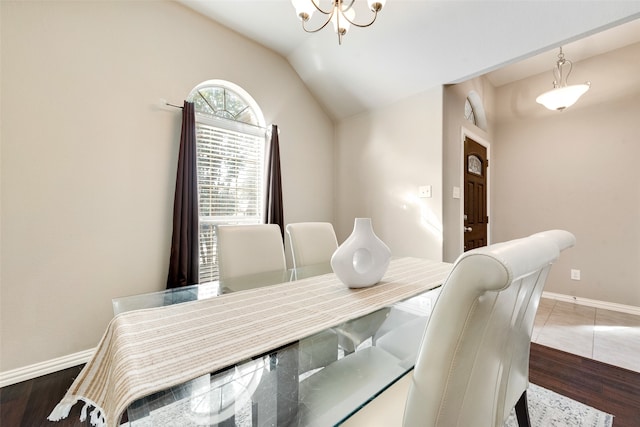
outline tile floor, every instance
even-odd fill
[[[585,306],[551,299],[543,298],[539,306],[533,330],[532,341],[536,343],[635,371],[640,373],[640,316]]]

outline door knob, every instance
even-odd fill
[[[472,227],[464,227],[464,232],[470,232],[472,231]]]

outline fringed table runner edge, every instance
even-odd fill
[[[68,416],[72,407],[80,400],[86,402],[80,418],[84,421],[89,406],[93,407],[90,423],[98,427],[118,425],[121,415],[130,404],[143,397],[243,361],[257,354],[263,354],[282,346],[432,289],[443,283],[452,268],[450,264],[413,258],[392,259],[389,269],[380,283],[369,288],[349,289],[332,273],[186,303],[122,313],[110,322],[91,360],[87,363],[66,394],[49,416],[49,421],[57,421]]]

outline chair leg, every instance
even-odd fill
[[[518,427],[531,427],[530,419],[528,409],[526,389],[522,394],[515,406],[515,410],[518,423]]]

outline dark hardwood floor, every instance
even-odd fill
[[[635,372],[540,345],[532,343],[530,355],[530,370],[529,377],[531,382],[588,405],[614,415],[614,427],[640,427],[640,373]]]
[[[531,347],[530,368],[530,378],[531,382],[596,408],[614,415],[614,427],[640,427],[640,373],[634,372],[539,345],[534,343]],[[56,423],[47,421],[46,418],[80,371],[81,365],[0,389],[0,427],[79,426],[89,426],[89,421],[79,422],[79,415],[83,404],[76,404],[67,418]]]
[[[28,427],[51,426],[69,427],[76,426],[90,426],[89,420],[80,423],[79,418],[82,405],[77,403],[72,409],[69,417],[56,423],[47,421],[47,417],[57,403],[64,395],[83,366],[77,366],[16,384],[0,388],[0,427]]]

